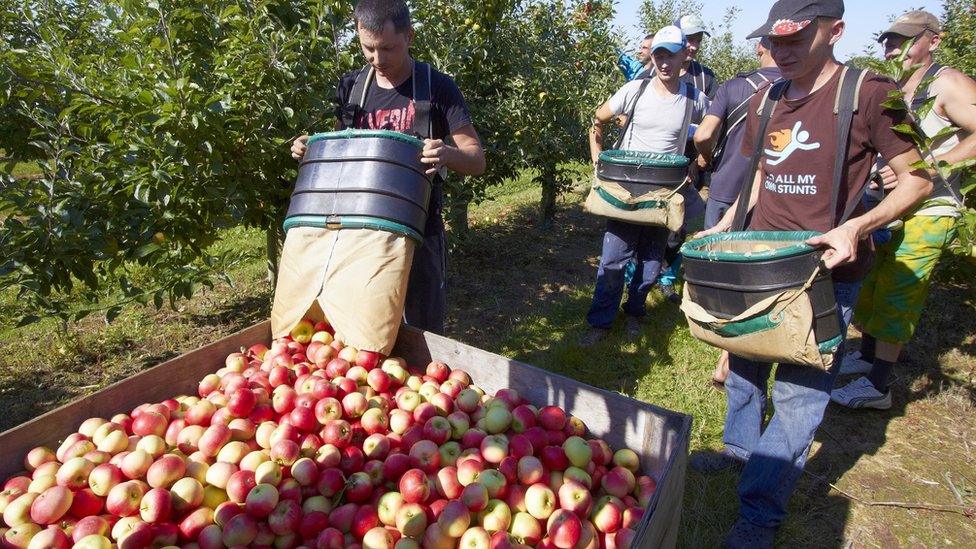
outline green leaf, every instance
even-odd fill
[[[41,318],[37,316],[31,315],[24,315],[19,321],[16,327],[18,328],[32,324],[37,322],[41,320]]]
[[[113,322],[122,312],[122,306],[116,305],[109,308],[106,312],[106,321],[109,323]]]
[[[160,246],[154,243],[148,243],[136,249],[133,255],[136,258],[142,258],[160,250]]]

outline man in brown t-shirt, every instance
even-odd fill
[[[907,212],[927,195],[933,186],[926,173],[909,167],[921,157],[910,140],[891,129],[903,120],[904,113],[881,107],[896,84],[875,75],[866,75],[858,96],[836,210],[832,210],[838,117],[833,112],[843,66],[833,57],[833,47],[844,32],[842,0],[778,0],[771,9],[768,21],[748,38],[769,37],[773,57],[789,84],[777,103],[763,136],[757,135],[762,96],[752,101],[741,152],[751,157],[757,145],[763,152],[747,206],[751,211],[750,230],[818,231],[824,233],[807,243],[823,249],[825,266],[833,268],[835,293],[844,334],[861,280],[870,266],[869,234]],[[698,470],[715,470],[734,465],[743,467],[739,486],[740,516],[726,540],[726,547],[771,547],[776,530],[785,518],[787,502],[804,467],[811,443],[823,416],[839,367],[823,370],[808,366],[779,364],[771,393],[775,412],[763,429],[771,366],[732,356],[726,387],[728,403],[723,452],[697,454],[691,464]],[[848,205],[858,201],[877,153],[885,158],[898,178],[898,185],[878,206],[835,227]],[[698,236],[730,230],[742,197],[716,226]]]

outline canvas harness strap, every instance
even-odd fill
[[[853,200],[847,204],[839,220],[836,218],[841,186],[844,175],[854,113],[858,110],[857,103],[861,86],[868,71],[844,65],[841,69],[840,83],[835,98],[833,112],[837,119],[836,127],[837,131],[832,193],[831,211],[835,217],[833,227],[844,223],[854,212],[867,185],[863,185],[861,190]],[[756,173],[763,155],[766,131],[776,105],[790,84],[787,79],[768,87],[761,104],[759,130],[756,141],[756,149],[753,154],[738,198],[736,211],[731,230],[740,231],[744,230],[751,195]]]
[[[412,131],[422,139],[432,138],[433,134],[431,111],[432,107],[431,96],[431,68],[429,64],[415,61],[413,66],[412,95],[414,102],[415,113]],[[375,77],[375,70],[371,65],[367,65],[357,74],[355,82],[349,96],[349,101],[342,109],[342,123],[345,128],[353,128],[358,117],[362,116],[363,111],[370,85]]]

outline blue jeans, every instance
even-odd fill
[[[816,431],[820,424],[839,370],[840,356],[835,357],[835,365],[828,372],[811,366],[779,364],[772,390],[774,413],[768,424],[763,428],[767,399],[767,388],[772,365],[754,362],[732,355],[730,359],[730,373],[725,383],[728,405],[723,440],[727,449],[737,456],[748,460],[742,472],[738,489],[741,516],[757,526],[778,528],[786,516],[788,500],[802,472]],[[861,283],[844,283],[834,282],[834,291],[841,318],[841,334],[845,335]]]
[[[714,227],[722,218],[731,206],[732,204],[713,199],[714,198],[709,197],[706,202],[705,208],[704,225],[704,229],[708,229]]]
[[[587,316],[588,323],[593,327],[610,328],[616,316],[622,297],[625,284],[625,267],[632,259],[636,260],[636,270],[628,284],[628,298],[623,308],[626,314],[637,317],[646,316],[646,298],[661,269],[668,232],[666,228],[639,225],[608,219],[592,303]]]

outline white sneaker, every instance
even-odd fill
[[[888,410],[891,406],[891,394],[890,390],[883,393],[877,390],[867,378],[862,376],[842,388],[836,389],[831,392],[831,400],[838,404],[852,409],[871,408],[881,410]]]
[[[839,374],[842,375],[847,375],[868,374],[872,370],[873,364],[862,359],[860,351],[855,350],[842,356]]]

